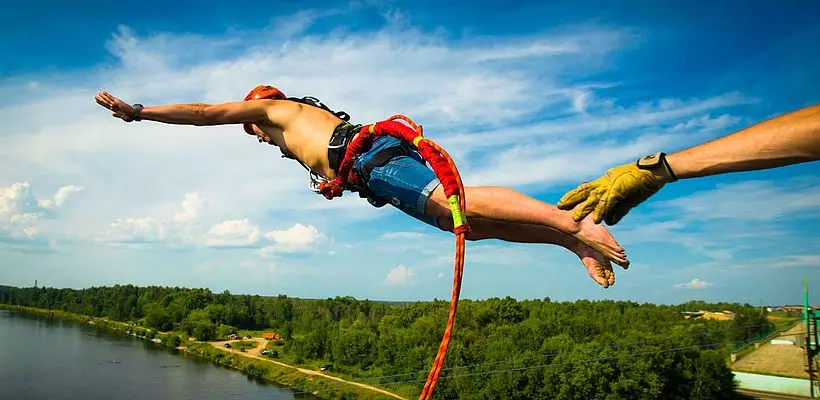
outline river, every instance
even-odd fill
[[[214,399],[272,400],[277,399],[315,399],[315,396],[299,394],[294,390],[251,378],[237,371],[216,365],[191,355],[159,347],[149,342],[84,324],[0,309],[0,399],[118,399],[178,400],[189,399],[205,400]]]

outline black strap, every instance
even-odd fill
[[[405,141],[402,141],[402,145],[390,147],[382,150],[377,153],[366,163],[362,167],[362,177],[365,181],[369,180],[370,174],[374,168],[382,166],[386,164],[395,157],[403,156],[408,154],[408,149]]]
[[[290,100],[304,104],[307,104],[316,107],[320,108],[333,114],[339,118],[345,121],[350,121],[350,116],[346,112],[342,111],[337,112],[332,110],[317,98],[312,96],[305,96],[301,98],[293,97],[286,98]]]
[[[141,104],[137,103],[132,106],[134,111],[133,114],[133,120],[138,122],[141,121],[141,112],[144,106]]]
[[[362,125],[353,125],[348,123],[344,123],[334,129],[328,145],[328,154],[329,166],[332,170],[337,171],[343,158],[350,140],[360,129]]]

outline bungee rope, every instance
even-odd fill
[[[370,148],[375,136],[388,135],[413,144],[424,160],[428,162],[442,184],[452,215],[454,226],[453,232],[456,237],[455,262],[451,302],[447,324],[436,356],[418,400],[429,400],[432,396],[444,363],[452,332],[462,282],[466,236],[471,231],[465,216],[466,202],[463,184],[454,161],[444,149],[430,139],[424,137],[422,128],[404,115],[394,115],[384,121],[363,126],[359,134],[348,146],[339,168],[337,178],[321,183],[318,188],[319,192],[329,200],[341,196],[351,171],[356,156]],[[360,177],[353,173],[352,179],[357,184],[361,184]],[[410,127],[400,122],[395,120],[404,120]]]

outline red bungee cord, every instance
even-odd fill
[[[352,168],[355,157],[371,147],[376,135],[389,135],[412,143],[418,150],[421,155],[431,166],[435,174],[441,182],[451,210],[454,224],[453,232],[456,237],[456,249],[452,295],[447,325],[441,343],[425,384],[418,400],[427,400],[431,399],[445,360],[452,332],[462,282],[466,236],[471,231],[466,219],[466,202],[463,184],[455,163],[447,152],[437,144],[423,136],[422,128],[404,115],[394,115],[384,121],[363,126],[359,134],[348,146],[336,178],[319,184],[319,192],[329,200],[341,196]],[[360,185],[360,177],[353,173],[353,181]],[[395,121],[399,119],[406,121],[412,128]]]

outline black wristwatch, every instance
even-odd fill
[[[133,115],[134,121],[141,121],[141,117],[140,115],[143,108],[142,104],[137,103],[132,106],[134,109]]]
[[[678,180],[671,167],[668,163],[666,159],[666,154],[662,152],[652,154],[639,158],[636,164],[639,169],[650,170],[654,170],[660,168],[664,168],[668,173],[672,179],[673,182]]]

